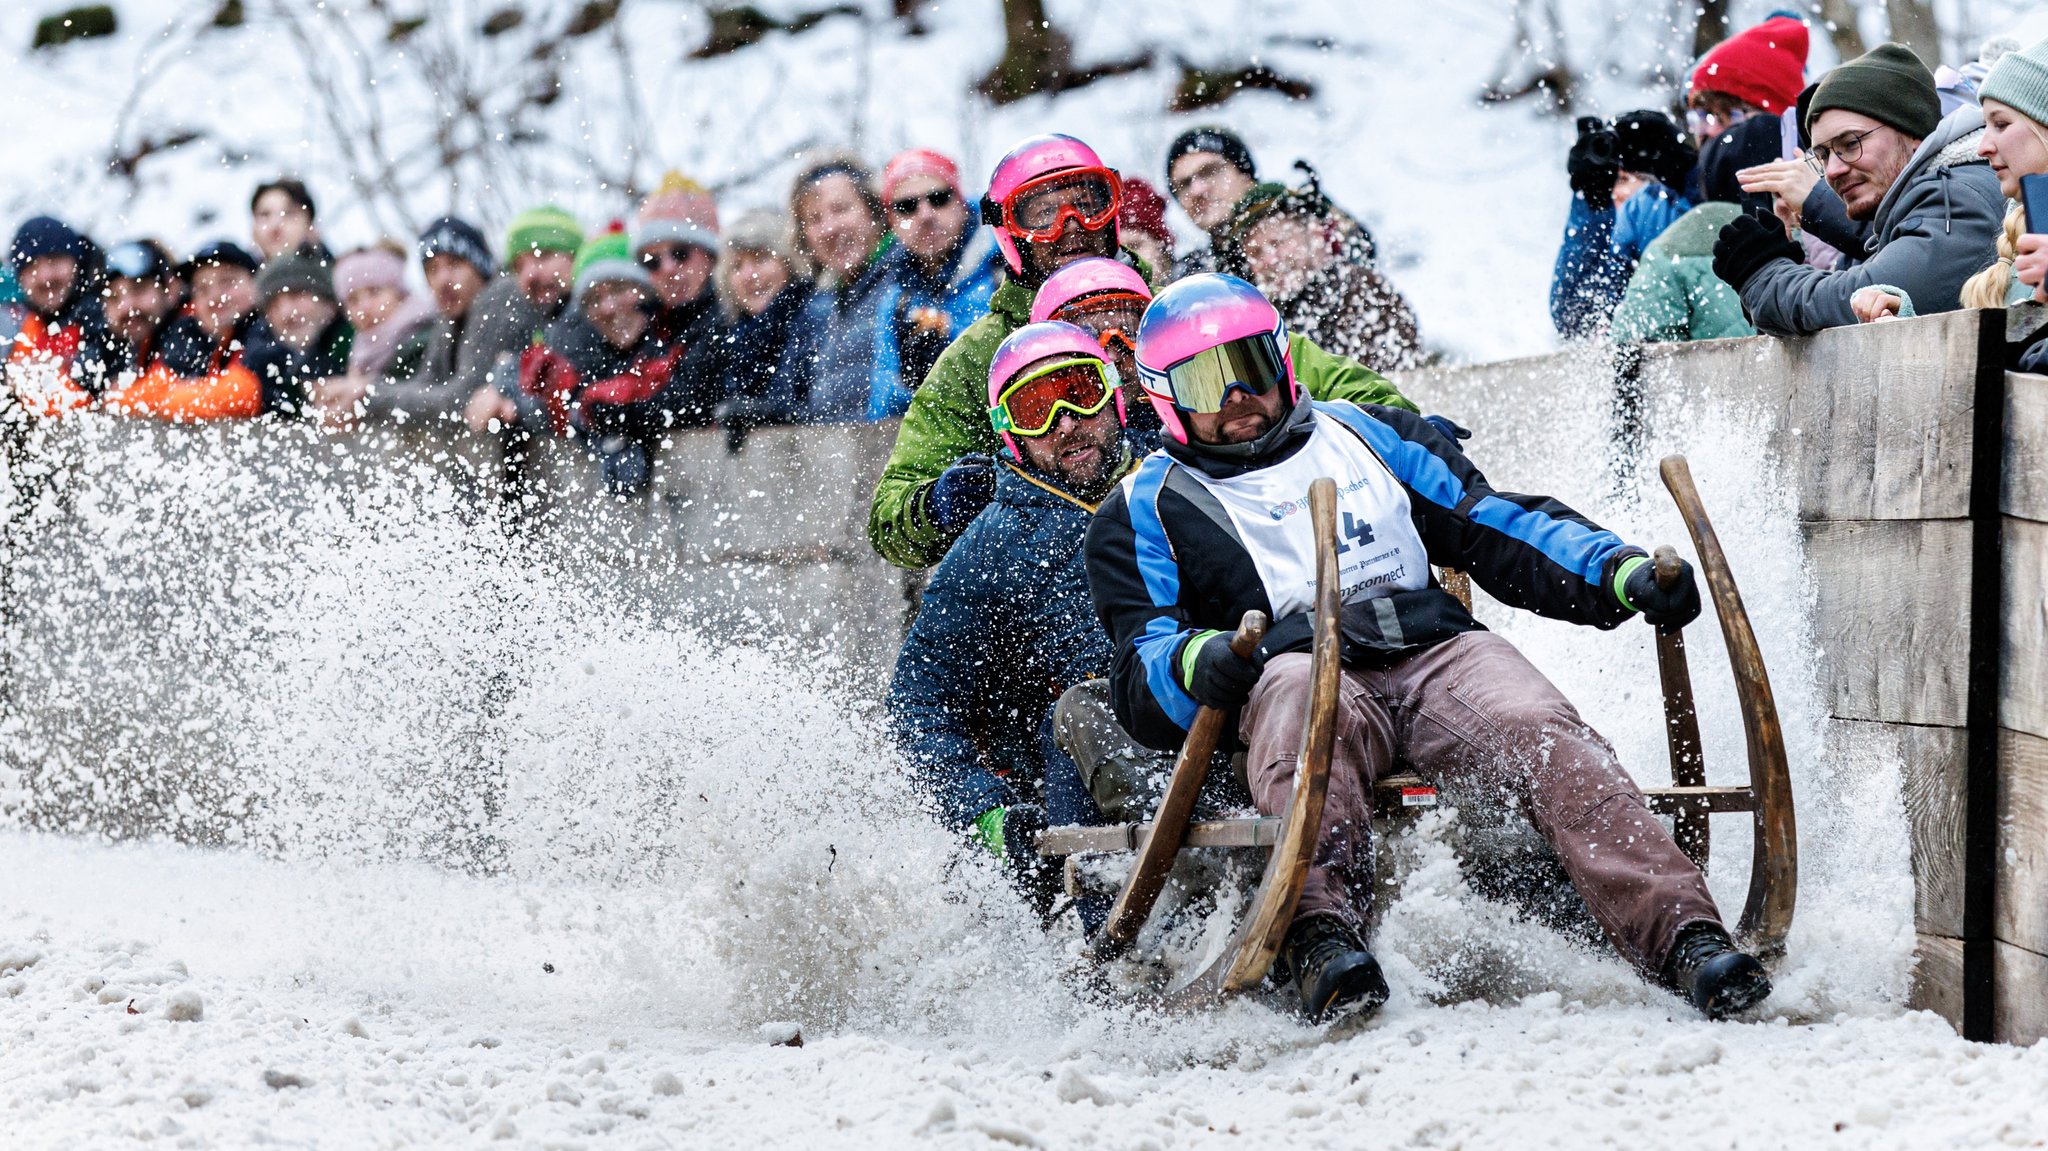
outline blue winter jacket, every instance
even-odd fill
[[[1095,617],[1082,548],[1094,508],[1052,487],[999,455],[995,498],[968,527],[935,570],[896,665],[887,703],[892,730],[922,790],[945,825],[964,828],[990,808],[1035,800],[1045,769],[1039,731],[1052,706],[1069,686],[1110,672],[1114,651]]]
[[[1611,208],[1595,211],[1583,199],[1574,195],[1554,269],[1550,295],[1550,311],[1556,331],[1569,340],[1597,336],[1605,326],[1624,293],[1633,265],[1614,250],[1612,239],[1617,215]]]
[[[990,230],[981,227],[973,216],[941,276],[923,276],[915,263],[905,255],[895,276],[882,288],[876,312],[892,322],[877,325],[873,380],[867,419],[876,421],[900,417],[908,408],[913,394],[945,347],[967,327],[989,313],[991,298],[1002,280],[1003,263]],[[942,326],[920,321],[919,313],[933,308],[943,316]]]
[[[1627,263],[1631,274],[1650,243],[1654,241],[1691,208],[1693,204],[1683,194],[1663,184],[1652,184],[1627,200],[1616,213],[1611,242],[1615,255]]]
[[[851,281],[813,287],[792,323],[777,374],[795,399],[792,422],[819,424],[864,422],[877,407],[876,390],[898,385],[879,381],[875,350],[892,320],[882,308],[899,274],[904,252],[890,238]]]

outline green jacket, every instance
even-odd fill
[[[994,293],[988,314],[970,326],[942,353],[914,395],[873,496],[868,529],[870,542],[881,556],[902,568],[927,568],[942,559],[954,539],[932,520],[924,506],[928,490],[937,477],[963,456],[974,453],[994,454],[1002,444],[987,418],[987,377],[994,353],[1003,340],[1027,322],[1035,290],[1009,279]],[[1386,378],[1356,362],[1330,354],[1300,335],[1290,334],[1290,348],[1297,379],[1316,399],[1341,399],[1418,411]]]
[[[1647,246],[1611,323],[1611,338],[1617,343],[1685,341],[1756,335],[1756,331],[1745,316],[1739,295],[1713,272],[1712,250],[1721,228],[1741,213],[1733,203],[1709,202],[1693,207]]]

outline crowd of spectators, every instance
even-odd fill
[[[559,207],[541,204],[511,219],[495,244],[477,224],[451,215],[433,221],[409,244],[386,238],[336,254],[323,236],[313,191],[294,177],[265,182],[251,195],[249,239],[213,238],[181,260],[158,239],[124,239],[107,246],[49,215],[35,216],[18,227],[0,286],[0,337],[9,341],[7,394],[39,418],[88,408],[173,422],[269,417],[317,421],[339,432],[384,422],[456,420],[483,434],[571,437],[587,445],[610,491],[630,495],[648,484],[660,439],[673,430],[722,425],[735,451],[754,426],[879,421],[901,416],[947,346],[989,312],[998,288],[1013,277],[979,195],[948,156],[924,148],[902,151],[876,173],[851,153],[807,156],[790,187],[785,213],[754,211],[724,226],[713,193],[674,171],[627,218],[590,229]],[[1168,166],[1223,156],[1244,187],[1217,211],[1217,182],[1169,180],[1212,227],[1215,246],[1176,266],[1164,197],[1135,175],[1118,181],[1114,210],[1128,264],[1153,284],[1193,267],[1225,266],[1261,280],[1331,346],[1399,365],[1421,356],[1412,311],[1374,265],[1369,236],[1315,185],[1255,184],[1248,147],[1227,129],[1203,128],[1182,137]]]
[[[673,171],[629,218],[590,228],[552,204],[520,212],[496,237],[453,215],[432,221],[409,245],[386,239],[336,254],[326,243],[312,190],[287,176],[254,189],[248,239],[212,238],[181,258],[155,238],[124,238],[106,246],[50,215],[23,221],[0,268],[0,337],[9,341],[6,394],[38,418],[86,408],[164,420],[307,419],[341,430],[382,422],[457,420],[483,434],[575,437],[589,447],[612,491],[631,494],[647,485],[660,438],[674,429],[723,426],[734,448],[757,425],[881,421],[901,416],[949,348],[995,308],[1024,313],[1044,276],[1016,262],[1004,228],[986,225],[992,204],[947,155],[911,148],[875,172],[850,153],[808,157],[790,187],[785,213],[755,211],[723,227],[712,192]],[[2048,236],[2031,231],[2018,205],[2021,176],[2048,175],[2048,46],[1995,41],[1966,67],[1936,69],[1891,43],[1807,81],[1808,25],[1783,14],[1730,37],[1690,69],[1682,119],[1655,109],[1581,120],[1566,165],[1573,196],[1551,286],[1551,316],[1564,338],[1639,342],[1812,332],[1832,326],[2047,298]],[[1205,246],[1177,252],[1164,196],[1136,175],[1116,175],[1112,254],[1154,288],[1197,271],[1231,271],[1260,287],[1295,331],[1331,353],[1386,370],[1424,362],[1414,311],[1389,279],[1368,228],[1332,201],[1306,162],[1283,181],[1260,173],[1247,142],[1224,127],[1196,127],[1174,139],[1161,165],[1166,191],[1207,238]],[[1015,280],[1028,291],[1005,306],[998,290]]]

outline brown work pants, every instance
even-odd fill
[[[1374,891],[1371,825],[1373,782],[1398,762],[1447,788],[1495,790],[1519,808],[1550,844],[1582,898],[1618,951],[1649,978],[1656,979],[1680,928],[1695,921],[1721,921],[1700,871],[1681,853],[1605,740],[1512,644],[1489,632],[1459,635],[1381,668],[1343,670],[1336,716],[1336,737],[1320,840],[1296,916],[1332,913],[1363,932]],[[1240,717],[1250,790],[1261,813],[1278,815],[1289,803],[1307,715],[1312,660],[1304,653],[1288,653],[1271,658]]]

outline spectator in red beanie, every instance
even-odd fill
[[[1760,113],[1779,115],[1794,107],[1805,84],[1804,73],[1810,34],[1805,22],[1790,16],[1775,16],[1722,42],[1703,56],[1690,75],[1687,92],[1688,126],[1701,146],[1741,120]]]
[[[1138,177],[1126,177],[1123,181],[1123,202],[1118,219],[1124,245],[1148,265],[1151,271],[1150,283],[1156,288],[1164,286],[1172,277],[1175,243],[1172,233],[1166,222],[1166,200],[1149,183]]]

